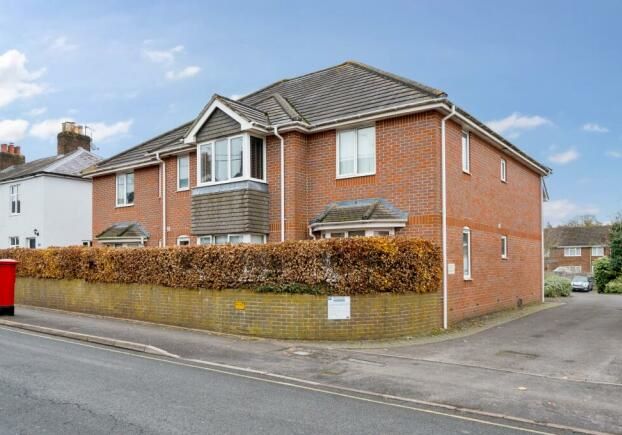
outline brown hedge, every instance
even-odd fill
[[[311,241],[300,241],[261,245],[208,246],[159,248],[90,248],[76,247],[37,249],[16,249],[0,250],[0,258],[13,258],[19,261],[18,276],[25,277],[61,279],[81,279],[92,282],[157,284],[172,287],[219,289],[245,288],[250,289],[285,288],[305,286],[334,294],[348,295],[383,292],[403,293],[410,292],[426,293],[438,291],[441,277],[441,259],[439,249],[429,242],[416,239],[392,238],[358,238]]]

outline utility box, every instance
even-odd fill
[[[0,315],[5,315],[14,316],[14,294],[15,290],[16,268],[18,263],[16,260],[8,259],[0,259]]]

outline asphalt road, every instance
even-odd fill
[[[240,434],[244,433],[295,434],[366,434],[406,433],[410,434],[451,433],[474,434],[504,434],[525,433],[527,428],[493,420],[488,421],[426,409],[416,409],[407,404],[384,402],[362,396],[351,396],[334,391],[320,391],[308,386],[293,385],[242,373],[213,370],[184,361],[149,356],[3,328],[0,332],[0,434],[74,434],[195,433]]]

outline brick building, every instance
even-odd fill
[[[610,254],[609,237],[611,226],[607,225],[597,225],[588,227],[577,227],[563,226],[552,228],[546,228],[544,233],[545,243],[545,271],[551,272],[562,266],[568,273],[578,273],[589,274],[593,273],[593,264],[595,260]]]
[[[451,322],[524,303],[539,301],[542,296],[542,179],[551,171],[453,103],[444,92],[357,62],[351,62],[275,83],[235,101],[215,94],[195,119],[102,162],[85,176],[93,178],[93,226],[95,242],[117,246],[258,243],[307,238],[371,236],[424,237],[444,248],[444,320]]]

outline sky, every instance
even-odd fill
[[[545,220],[555,226],[581,214],[595,214],[603,223],[611,220],[622,207],[622,57],[620,47],[622,40],[622,0],[500,2],[496,1],[387,1],[382,3],[362,1],[264,1],[260,2],[158,1],[0,1],[0,142],[16,142],[29,161],[56,153],[55,137],[64,119],[91,126],[97,155],[108,157],[194,118],[214,92],[235,98],[283,78],[292,77],[354,59],[446,91],[449,98],[554,171],[546,182],[551,197],[545,208]]]

